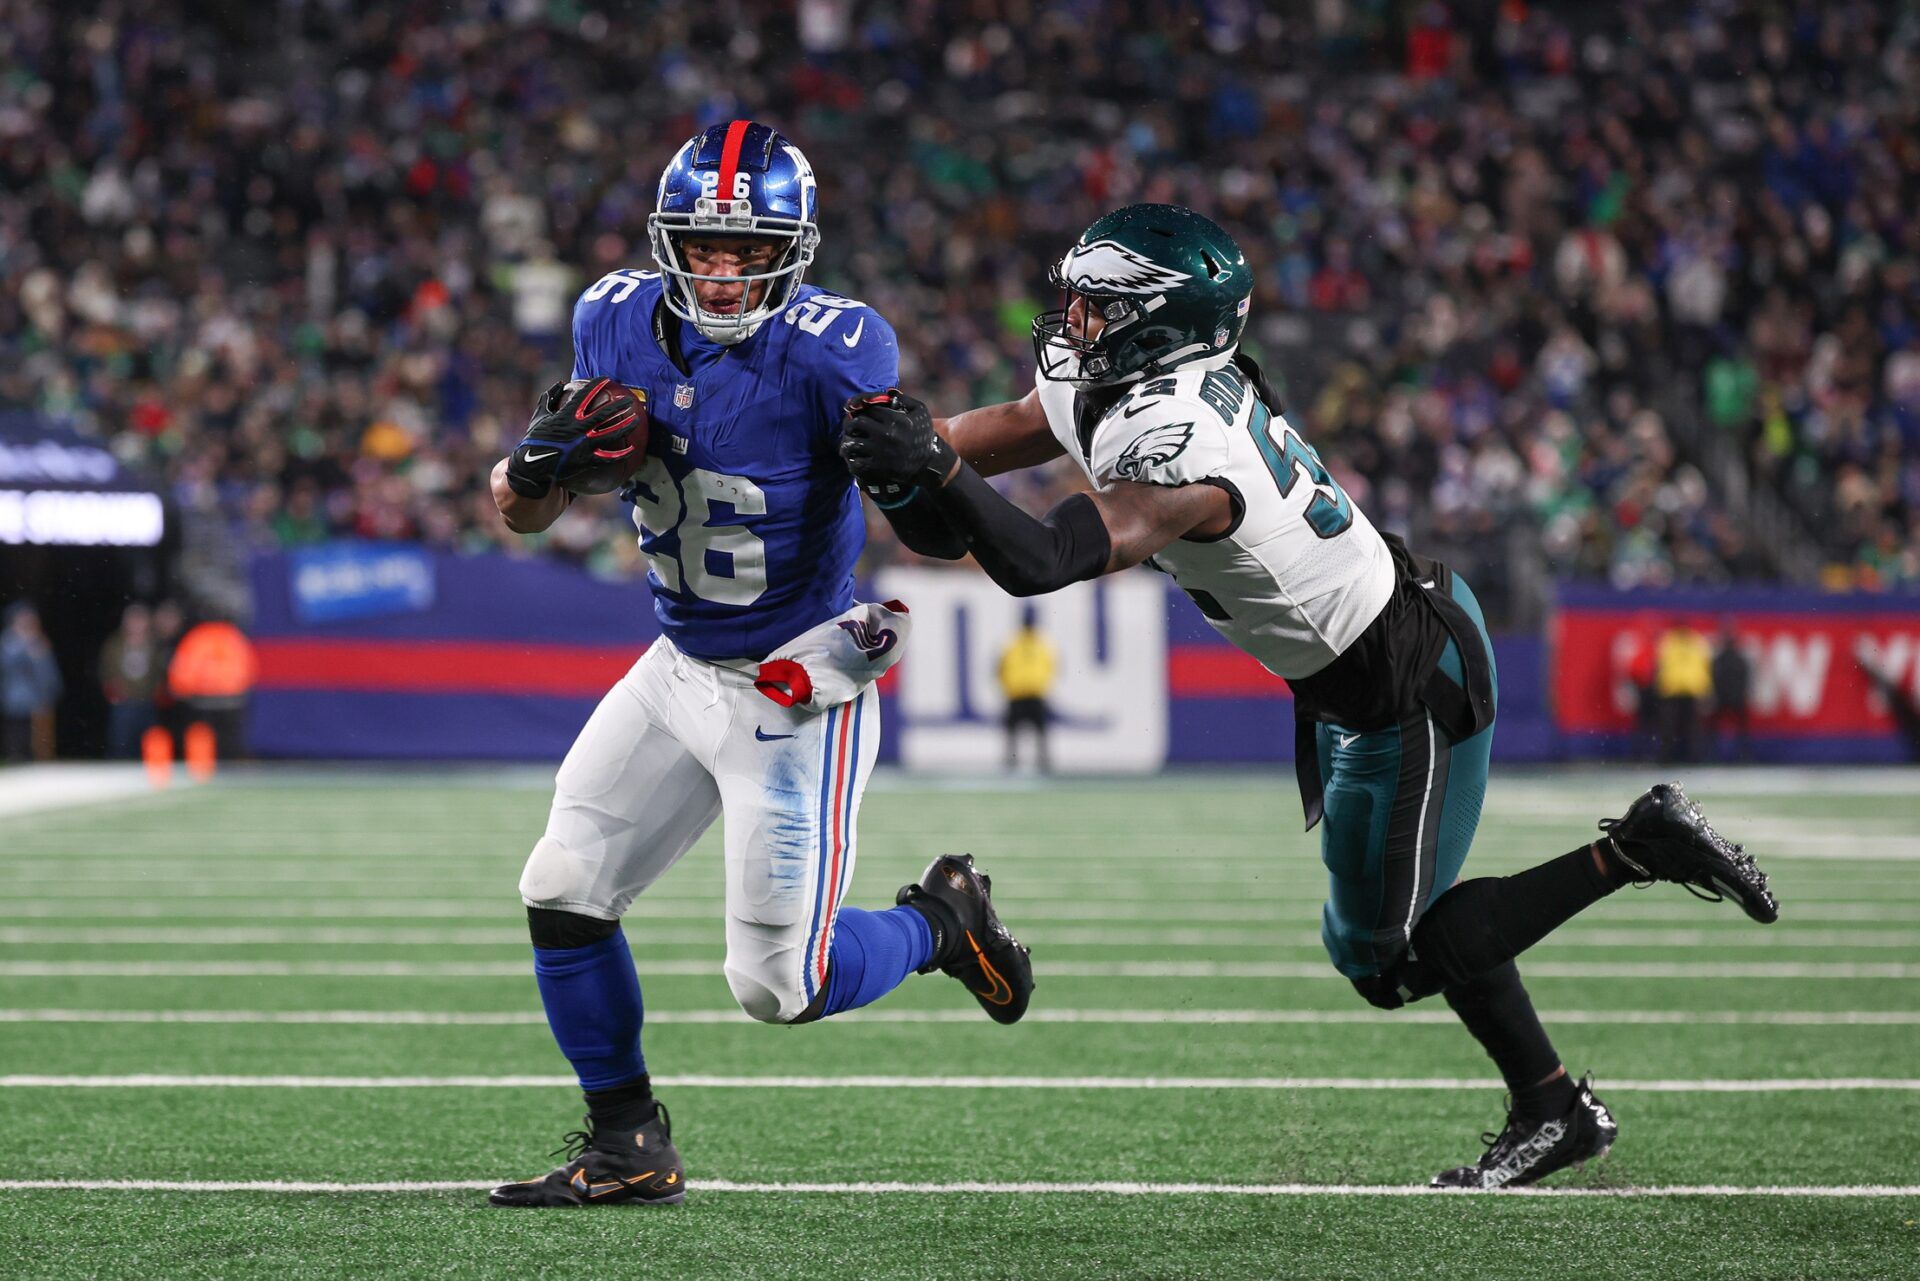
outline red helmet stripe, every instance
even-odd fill
[[[730,123],[724,144],[720,166],[719,179],[715,195],[718,200],[732,200],[736,172],[745,137],[751,122],[747,120],[736,120]]]

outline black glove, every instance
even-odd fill
[[[608,379],[589,378],[555,383],[540,396],[524,437],[508,459],[507,482],[515,494],[528,499],[544,499],[556,483],[567,489],[587,474],[605,467],[608,454],[623,449],[638,418],[635,396],[616,386],[620,394],[604,395],[593,408],[582,413],[582,407],[611,386]]]
[[[953,449],[935,430],[927,405],[897,388],[856,396],[847,404],[839,450],[850,471],[875,498],[886,502],[917,486],[938,488],[946,479],[957,457]]]

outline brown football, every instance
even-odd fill
[[[588,434],[587,440],[593,444],[592,462],[565,479],[564,486],[573,493],[584,495],[605,494],[622,488],[646,460],[649,420],[646,391],[607,380],[600,391],[582,406],[579,412],[590,413],[616,401],[629,402],[633,411],[630,421],[624,416],[614,419],[609,426]],[[590,380],[580,380],[568,388],[584,384]]]

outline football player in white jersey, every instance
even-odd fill
[[[1144,563],[1170,574],[1217,629],[1291,687],[1298,719],[1297,766],[1309,829],[1322,818],[1322,855],[1331,875],[1321,932],[1332,962],[1369,1002],[1388,1010],[1439,993],[1494,1059],[1513,1095],[1507,1125],[1479,1160],[1437,1175],[1436,1187],[1516,1187],[1607,1151],[1618,1127],[1589,1084],[1569,1077],[1535,1015],[1513,958],[1575,914],[1629,882],[1673,881],[1710,897],[1732,896],[1753,919],[1771,923],[1778,908],[1753,860],[1720,837],[1676,785],[1656,785],[1594,842],[1514,876],[1459,880],[1483,801],[1497,696],[1492,650],[1477,601],[1462,578],[1375,529],[1284,415],[1255,362],[1238,351],[1254,281],[1241,250],[1221,227],[1184,207],[1143,203],[1095,221],[1053,270],[1064,304],[1034,321],[1037,385],[1024,399],[935,421],[922,403],[895,391],[851,403],[841,455],[913,550],[950,559],[970,553],[999,585],[1024,597]],[[1001,497],[982,477],[1064,455],[1072,456],[1095,486],[1034,519]]]

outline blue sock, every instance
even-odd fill
[[[894,989],[932,957],[933,932],[920,912],[910,907],[901,906],[877,912],[851,908],[840,909],[829,955],[827,999],[822,1018],[867,1005]]]
[[[561,1050],[574,1068],[584,1091],[603,1090],[633,1082],[647,1074],[640,1046],[643,1011],[640,987],[624,933],[616,932],[608,938],[584,947],[564,949],[534,948],[535,975],[549,1024]]]

